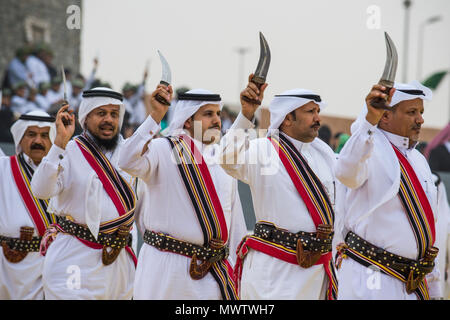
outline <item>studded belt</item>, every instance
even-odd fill
[[[367,261],[372,261],[397,272],[406,277],[407,279],[411,272],[414,276],[424,276],[432,271],[435,264],[433,261],[419,260],[414,260],[397,255],[374,245],[368,242],[352,232],[349,232],[345,239],[345,247],[341,247],[341,253],[366,266],[371,265]],[[352,251],[354,251],[366,259],[363,259]]]
[[[324,253],[332,251],[332,246],[333,232],[325,239],[318,238],[316,233],[304,232],[302,231],[295,233],[290,232],[284,229],[278,228],[274,225],[270,223],[259,222],[255,224],[254,235],[265,240],[288,247],[295,250],[297,247],[298,240],[300,240],[304,249],[313,252],[317,252]]]
[[[40,245],[42,237],[33,237],[34,229],[35,228],[31,227],[24,226],[20,228],[20,238],[15,238],[3,236],[0,235],[0,243],[6,260],[12,263],[17,263],[23,260],[27,256],[28,252],[39,252]]]
[[[132,240],[132,236],[129,232],[126,237],[122,237],[118,236],[116,232],[109,234],[101,232],[100,231],[96,240],[88,228],[80,224],[76,223],[72,221],[68,218],[59,216],[58,219],[58,225],[62,228],[64,232],[84,240],[102,245],[102,246],[114,248],[121,249],[127,246],[131,246]]]
[[[166,251],[179,254],[190,257],[196,255],[198,260],[207,261],[211,263],[214,263],[227,258],[229,254],[229,250],[228,246],[223,246],[217,249],[210,246],[206,247],[198,245],[188,242],[176,239],[166,234],[154,232],[155,231],[146,230],[143,237],[144,242],[162,251]]]
[[[32,240],[23,240],[19,238],[15,238],[3,236],[0,235],[0,243],[5,243],[9,248],[9,249],[21,252],[39,252],[40,244],[42,237],[33,237]]]

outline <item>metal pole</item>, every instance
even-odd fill
[[[442,17],[438,15],[439,16],[433,16],[429,18],[425,21],[420,24],[419,29],[419,33],[418,44],[419,46],[418,51],[417,72],[417,81],[421,81],[422,76],[424,49],[424,44],[425,28],[426,26],[434,23],[440,21]]]
[[[419,27],[418,46],[418,51],[417,70],[417,80],[421,82],[422,74],[423,54],[424,48],[423,50],[424,36],[424,31],[426,23],[424,22],[425,23],[421,23]]]
[[[402,80],[405,84],[407,81],[408,55],[409,45],[408,47],[409,33],[409,13],[410,15],[409,9],[411,5],[412,1],[410,0],[406,0],[403,2],[405,9],[404,29],[404,33],[403,60],[403,71]]]

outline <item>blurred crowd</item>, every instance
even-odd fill
[[[99,62],[97,58],[94,59],[91,73],[86,77],[79,73],[73,74],[71,68],[64,68],[64,74],[66,81],[64,86],[61,66],[55,66],[53,62],[54,52],[48,44],[42,43],[34,45],[26,45],[16,50],[15,56],[10,62],[1,80],[0,99],[1,103],[0,114],[0,142],[13,143],[13,139],[10,130],[11,125],[16,121],[21,114],[40,109],[54,116],[64,101],[64,92],[70,106],[74,111],[76,115],[81,101],[83,91],[96,87],[106,87],[111,88],[110,84],[96,77],[97,70]],[[126,108],[122,133],[125,138],[131,136],[134,131],[145,119],[149,112],[149,106],[146,97],[145,85],[149,71],[145,70],[141,83],[135,84],[126,81],[121,90],[124,97],[124,104]],[[229,128],[237,115],[225,105],[222,111],[222,128],[224,132]],[[161,123],[162,129],[167,127],[173,115],[173,107]],[[175,90],[175,97],[172,105],[176,104],[178,94],[188,91],[188,87],[182,87]],[[75,134],[79,134],[82,128],[77,126]]]

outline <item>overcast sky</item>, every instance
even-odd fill
[[[379,80],[383,70],[386,52],[383,33],[387,30],[396,45],[400,59],[396,81],[402,81],[404,57],[404,0],[278,0],[188,0],[155,1],[141,0],[83,0],[82,35],[82,71],[86,76],[91,71],[93,57],[99,54],[98,76],[111,83],[114,90],[120,90],[126,81],[137,82],[141,81],[145,66],[150,60],[150,74],[146,87],[151,92],[160,80],[161,68],[157,52],[158,48],[164,55],[172,68],[173,87],[187,86],[191,88],[203,88],[220,94],[225,103],[238,105],[239,93],[249,73],[254,71],[259,57],[259,43],[258,32],[262,31],[271,47],[272,59],[267,80],[269,84],[263,104],[267,106],[275,94],[294,88],[307,88],[319,93],[328,104],[323,114],[345,117],[356,117],[371,86]],[[439,15],[443,18],[436,23],[427,25],[424,30],[423,63],[423,78],[436,71],[450,69],[450,0],[413,0],[410,12],[410,29],[407,72],[408,82],[417,78],[419,26],[430,17]],[[434,93],[433,101],[425,106],[425,126],[441,128],[446,125],[450,117],[450,82],[447,78]],[[239,62],[238,47],[245,47],[251,49],[244,57],[243,78]],[[376,18],[379,9],[379,30]]]

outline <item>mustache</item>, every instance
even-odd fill
[[[31,150],[41,150],[45,151],[45,147],[43,145],[35,143],[36,144],[32,144],[30,147]]]
[[[316,122],[312,125],[310,126],[313,127],[320,127],[320,125],[321,127],[320,122]]]
[[[103,124],[98,127],[101,129],[115,129],[115,126],[111,124],[107,123]]]
[[[411,128],[414,130],[420,130],[421,129],[421,125],[416,125]]]

